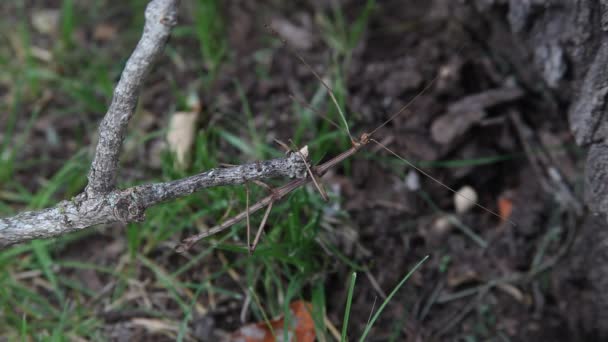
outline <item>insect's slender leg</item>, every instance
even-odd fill
[[[261,181],[257,180],[251,180],[253,183],[257,185],[262,187],[268,191],[268,192],[273,193],[274,189],[269,185]]]
[[[288,153],[293,152],[289,146],[280,140],[275,138],[276,139],[273,139],[275,143],[276,143],[284,149],[286,153]]]
[[[260,239],[266,223],[270,212],[273,206],[274,201],[271,201],[268,206],[266,210],[263,218],[258,229],[256,236],[250,249],[252,254],[254,252],[258,244]]]
[[[250,241],[251,235],[250,219],[249,208],[249,194],[250,196],[248,183],[245,183],[246,193],[246,212],[247,214],[246,219],[246,223],[247,233],[246,231],[247,237],[247,247],[250,255],[252,254]]]

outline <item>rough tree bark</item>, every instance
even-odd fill
[[[63,201],[54,207],[38,211],[25,212],[9,218],[0,218],[0,248],[37,238],[50,238],[99,224],[118,222],[134,222],[143,221],[146,208],[162,202],[184,196],[208,187],[243,183],[253,180],[276,177],[302,178],[307,176],[305,161],[294,152],[285,157],[226,168],[213,169],[184,179],[163,183],[141,185],[122,190],[116,188],[116,178],[119,167],[119,156],[129,120],[134,113],[139,93],[145,78],[155,61],[164,49],[172,28],[176,23],[178,0],[152,0],[144,11],[146,20],[142,36],[127,64],[115,89],[113,98],[108,110],[99,128],[99,139],[88,176],[88,184],[82,193],[67,201]]]
[[[569,125],[577,143],[588,151],[585,172],[585,199],[593,217],[587,218],[579,243],[575,244],[574,256],[582,256],[585,261],[584,268],[593,293],[590,305],[594,308],[593,322],[581,324],[590,327],[601,336],[608,337],[608,327],[604,323],[608,317],[608,293],[605,286],[608,282],[607,250],[608,244],[608,233],[606,226],[608,215],[608,122],[605,117],[608,106],[608,2],[604,0],[474,0],[473,4],[479,15],[483,16],[494,32],[495,44],[489,43],[491,49],[510,62],[519,77],[529,88],[545,94],[554,101],[556,112],[562,112],[559,104],[568,104]]]

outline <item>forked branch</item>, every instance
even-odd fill
[[[128,123],[135,110],[140,91],[145,78],[154,63],[160,55],[165,46],[172,28],[177,22],[177,0],[155,0],[150,2],[145,11],[145,24],[142,35],[134,51],[128,60],[123,71],[120,79],[115,89],[111,104],[99,127],[99,134],[97,146],[88,176],[88,184],[85,191],[89,196],[107,193],[115,189],[120,151],[125,137]]]
[[[54,207],[41,210],[24,212],[12,217],[0,218],[0,248],[37,238],[51,238],[99,224],[118,222],[136,222],[144,220],[145,209],[161,202],[178,198],[209,187],[244,183],[250,181],[276,177],[302,178],[306,176],[306,163],[294,152],[285,157],[226,168],[213,169],[184,179],[163,183],[141,185],[122,190],[116,188],[116,179],[119,162],[119,156],[129,120],[134,112],[139,94],[146,75],[166,45],[170,32],[176,21],[178,0],[153,0],[148,5],[145,14],[146,20],[143,34],[137,46],[128,61],[115,90],[111,104],[99,128],[99,139],[88,177],[89,181],[85,191],[68,201],[63,201]]]

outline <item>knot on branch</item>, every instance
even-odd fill
[[[144,221],[145,217],[145,206],[142,204],[140,199],[134,191],[126,191],[119,194],[113,205],[113,213],[116,218],[120,221],[124,223],[133,222],[140,222]]]
[[[146,20],[152,23],[158,22],[170,28],[177,24],[177,8],[176,0],[159,0],[150,2],[145,11],[145,16]]]
[[[309,161],[309,155],[308,146],[305,146],[298,151],[290,152],[289,159],[289,178],[295,178],[299,179],[306,178],[307,174],[307,170]]]

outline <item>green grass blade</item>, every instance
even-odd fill
[[[352,272],[351,279],[348,291],[343,323],[341,335],[341,342],[345,342],[347,337],[347,329],[349,320],[354,290],[355,285],[357,276],[357,272]]]
[[[185,313],[183,321],[180,325],[179,332],[177,337],[177,341],[179,342],[183,341],[187,331],[189,321],[192,319],[192,312],[195,308],[196,303],[199,296],[202,291],[205,287],[205,284],[200,284],[197,289],[192,299],[191,304],[188,309]]]
[[[194,11],[195,31],[200,44],[200,50],[206,66],[212,73],[211,79],[213,79],[218,68],[227,50],[227,43],[225,39],[224,29],[224,25],[218,1],[214,0],[200,0],[195,2],[195,7]]]
[[[325,323],[326,307],[325,286],[323,281],[318,281],[314,286],[312,290],[312,313],[311,313],[315,327],[316,334],[318,337],[319,341],[323,341],[326,334],[326,327]]]
[[[58,282],[54,270],[52,269],[53,261],[48,251],[47,246],[43,241],[35,240],[31,242],[34,253],[43,272],[51,284],[59,300],[63,302],[63,295],[58,286]]]
[[[367,325],[360,339],[361,342],[365,341],[375,322],[383,311],[386,306],[397,292],[405,283],[411,276],[430,256],[427,255],[412,268],[397,285],[391,292],[386,299],[379,308],[378,310],[373,316],[371,320]]]
[[[64,0],[62,4],[61,11],[61,37],[65,47],[68,47],[72,45],[72,39],[75,27],[74,5],[73,0]]]

